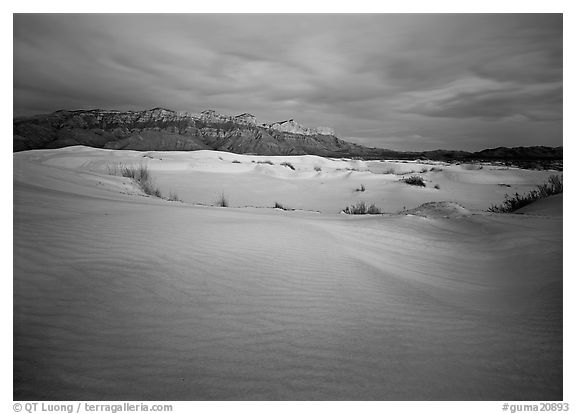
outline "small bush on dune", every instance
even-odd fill
[[[436,189],[440,189],[440,187],[437,183],[436,185],[434,185],[435,190]]]
[[[322,168],[318,166],[315,166],[314,169],[314,171],[318,172],[322,171]]]
[[[141,165],[135,166],[121,163],[119,164],[113,164],[112,166],[108,166],[108,173],[111,175],[118,175],[132,179],[136,182],[144,193],[155,197],[162,198],[160,190],[153,185],[150,172],[146,165],[139,164]]]
[[[289,211],[293,210],[293,209],[285,207],[284,205],[276,201],[273,208],[277,209],[286,210],[284,211]]]
[[[228,207],[229,205],[228,199],[227,198],[224,193],[221,193],[219,197],[216,202],[216,206],[221,207]]]
[[[358,187],[355,191],[360,192],[364,192],[366,190],[364,185],[362,183],[359,189]]]
[[[506,193],[504,202],[500,205],[492,205],[488,210],[489,212],[502,213],[511,213],[535,201],[563,192],[563,182],[561,177],[557,175],[554,175],[549,177],[547,182],[526,194],[522,195],[516,193],[511,196]]]
[[[383,174],[394,174],[392,175],[396,174],[396,172],[394,168],[391,167],[386,169],[383,172]]]
[[[407,184],[417,186],[421,186],[425,187],[426,186],[425,183],[421,177],[417,176],[411,176],[407,178],[402,180],[403,181]]]
[[[273,162],[269,160],[264,160],[266,161],[259,161],[256,163],[261,164],[275,165],[274,164]]]
[[[241,162],[237,160],[233,160],[232,163],[238,164],[241,163]]]
[[[144,193],[155,197],[162,198],[162,194],[158,188],[154,187],[151,181],[138,181],[139,184]]]
[[[180,202],[183,200],[180,200],[177,194],[171,191],[169,194],[168,201],[175,201]]]
[[[280,165],[290,168],[291,170],[295,170],[295,167],[289,162],[282,162]]]
[[[361,201],[356,204],[347,207],[342,211],[346,214],[358,215],[375,214],[382,214],[380,209],[375,206],[375,204],[371,204],[370,206],[366,206],[366,203],[363,201]]]

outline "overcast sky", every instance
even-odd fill
[[[157,107],[194,112],[210,109],[226,114],[253,113],[261,123],[292,119],[306,126],[331,126],[341,138],[367,145],[401,150],[454,149],[475,150],[497,146],[562,145],[562,15],[402,15],[386,14],[358,15],[83,15],[14,15],[14,112],[16,116],[52,112],[59,109],[92,109],[142,110]]]

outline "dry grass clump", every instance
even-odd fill
[[[182,201],[175,192],[170,191],[169,195],[167,200],[169,201],[173,201],[180,202]]]
[[[295,170],[295,168],[292,163],[288,162],[282,162],[280,165],[290,168],[291,170]]]
[[[322,171],[322,168],[319,166],[315,166],[314,169],[314,171],[318,172]]]
[[[145,194],[160,198],[162,198],[162,194],[158,188],[154,186],[152,180],[150,172],[147,166],[142,164],[136,166],[123,163],[118,163],[107,166],[108,174],[113,175],[117,175],[128,178],[133,179]]]
[[[359,192],[364,192],[366,189],[364,185],[362,183],[361,186],[354,191]]]
[[[259,161],[256,163],[261,164],[275,165],[272,161],[268,160],[264,160],[266,161]]]
[[[229,206],[229,202],[227,197],[226,197],[224,193],[221,193],[219,197],[216,201],[215,205],[219,207],[227,207]]]
[[[502,213],[511,213],[535,201],[563,192],[563,182],[561,177],[557,175],[551,175],[545,184],[539,186],[535,189],[526,194],[522,195],[516,193],[512,196],[506,194],[504,202],[500,205],[492,205],[488,210],[489,212]]]
[[[382,214],[381,210],[374,205],[376,204],[372,204],[368,207],[364,201],[361,201],[356,204],[349,206],[342,210],[345,214],[359,215],[374,214]]]
[[[282,204],[276,201],[275,202],[273,208],[278,209],[284,210],[287,211],[293,211],[294,209],[286,207]]]
[[[424,181],[421,177],[417,176],[411,176],[409,177],[402,180],[400,180],[404,182],[407,184],[416,186],[420,186],[425,187],[426,185]]]

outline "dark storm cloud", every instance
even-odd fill
[[[503,145],[562,145],[562,15],[14,15],[14,110],[16,115],[80,108],[144,109],[159,106],[177,110],[198,111],[210,108],[227,113],[252,112],[263,122],[293,118],[308,126],[325,125],[335,127],[339,136],[370,145],[402,149],[475,148]]]
[[[456,118],[479,118],[489,120],[495,120],[517,116],[521,116],[534,121],[562,121],[562,88],[557,88],[541,91],[528,91],[517,88],[504,88],[497,90],[486,90],[478,92],[471,92],[459,93],[450,97],[415,106],[413,112],[433,117]]]

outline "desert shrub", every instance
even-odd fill
[[[295,170],[295,167],[289,162],[282,162],[280,165],[290,168],[291,170]]]
[[[180,202],[183,201],[179,199],[178,195],[174,192],[170,191],[168,198],[168,201],[175,201]]]
[[[273,208],[278,209],[284,210],[287,211],[293,211],[294,209],[286,207],[282,204],[276,201],[275,202]]]
[[[394,168],[391,167],[386,169],[383,172],[383,174],[396,174],[396,172]]]
[[[360,192],[364,192],[366,190],[364,185],[362,183],[361,186],[354,191]]]
[[[361,201],[356,204],[347,207],[342,211],[346,214],[358,215],[373,214],[381,214],[381,210],[374,205],[376,204],[372,204],[367,207],[365,201]]]
[[[221,207],[227,207],[229,206],[229,202],[227,198],[224,193],[221,193],[219,197],[216,201],[216,206]]]
[[[440,186],[437,184],[435,184],[434,187],[436,189],[440,189]]]
[[[432,167],[430,170],[430,172],[442,172],[443,170],[442,168],[436,167]]]
[[[537,188],[526,194],[521,195],[517,193],[511,196],[506,193],[504,202],[500,205],[492,205],[488,210],[489,212],[502,213],[511,213],[535,201],[563,192],[563,182],[561,177],[557,175],[551,175],[548,179],[546,183],[542,185],[538,185]]]
[[[322,168],[319,166],[315,166],[314,169],[314,171],[318,172],[322,171]]]
[[[425,183],[421,177],[417,176],[411,176],[402,180],[403,181],[407,184],[417,186],[421,186],[425,187],[426,186]]]
[[[160,198],[162,198],[160,190],[154,186],[149,169],[146,165],[141,164],[137,166],[122,163],[110,165],[107,167],[109,175],[119,175],[128,178],[133,179],[145,194]]]
[[[259,161],[256,163],[261,164],[275,165],[274,164],[273,162],[269,160],[264,160],[266,161]]]
[[[154,186],[150,180],[144,181],[137,181],[140,187],[145,194],[160,198],[162,198],[162,195],[159,189]]]
[[[232,163],[238,164],[241,163],[241,162],[237,160],[233,160]]]
[[[427,168],[422,168],[420,171],[420,173],[426,173],[430,170]]]
[[[374,205],[376,204],[372,204],[368,207],[367,214],[382,214],[381,210]]]

